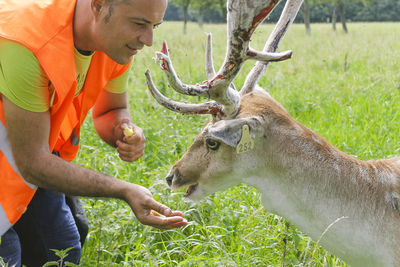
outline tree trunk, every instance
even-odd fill
[[[346,25],[345,8],[344,4],[341,0],[338,4],[338,7],[341,21],[343,29],[345,33],[348,33],[347,25]]]
[[[187,26],[188,12],[189,6],[187,5],[188,6],[183,6],[183,13],[184,21],[183,30],[183,34],[186,35],[187,31]]]
[[[197,17],[198,24],[200,28],[203,28],[204,20],[204,18],[205,10],[201,8],[200,10],[199,8],[198,15],[198,19]]]
[[[310,13],[309,0],[304,0],[303,4],[301,8],[301,10],[304,20],[305,27],[306,29],[306,33],[307,35],[311,35],[310,18]]]
[[[337,17],[336,10],[336,6],[333,7],[332,16],[332,27],[335,32],[336,30],[336,25]]]

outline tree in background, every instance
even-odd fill
[[[339,11],[339,15],[343,30],[346,33],[348,33],[348,30],[346,22],[346,17],[345,2],[342,0],[328,0],[331,1],[333,5],[332,16],[332,26],[334,31],[336,31],[337,13],[337,11]]]
[[[327,3],[332,6],[331,21],[333,30],[336,31],[337,13],[337,11],[339,11],[339,15],[342,25],[343,29],[345,33],[349,33],[348,32],[345,13],[346,15],[345,4],[345,0],[309,0],[304,0],[303,4],[301,8],[301,13],[303,17],[306,29],[306,32],[309,36],[311,32],[310,21],[311,23],[310,14],[310,6],[314,7],[320,5],[324,4],[322,3]],[[358,0],[346,0],[347,1],[360,1]]]
[[[365,6],[371,5],[372,3],[382,1],[380,0],[331,0],[323,0],[332,3],[333,8],[332,11],[332,24],[333,30],[336,30],[337,14],[336,12],[338,11],[343,30],[345,33],[349,33],[348,32],[346,21],[346,6],[350,3],[359,2],[363,4]],[[397,1],[399,0],[395,0],[393,1]]]
[[[192,2],[192,9],[195,10],[197,14],[196,15],[197,21],[200,27],[202,28],[204,21],[204,16],[205,16],[207,12],[211,12],[211,10],[215,10],[215,9],[219,8],[219,3],[218,3],[214,0],[191,0]],[[222,0],[219,2],[224,2],[224,5],[226,5],[226,0]]]
[[[400,0],[374,0],[376,1],[362,2],[363,6],[359,5],[360,6],[350,6],[348,13],[351,17],[353,21],[400,21]]]
[[[304,1],[301,7],[300,11],[303,16],[305,26],[307,35],[311,35],[310,17],[310,4],[309,0],[304,0]]]
[[[310,25],[311,21],[316,22],[326,22],[326,8],[330,9],[329,20],[331,21],[333,30],[336,31],[336,27],[337,17],[339,14],[340,21],[344,32],[348,33],[346,12],[348,7],[356,8],[359,12],[355,15],[353,9],[351,15],[352,21],[358,14],[362,22],[366,18],[365,14],[369,9],[367,8],[373,4],[378,5],[382,5],[381,0],[305,0],[301,8],[301,14],[303,18],[305,25],[307,34],[310,35],[311,31]],[[391,6],[396,4],[394,3],[400,0],[383,0],[383,2],[390,2]],[[399,10],[398,8],[394,10]]]
[[[183,23],[184,21],[183,28],[183,33],[186,34],[187,30],[187,23],[189,15],[189,7],[191,3],[194,0],[170,0],[170,3],[176,6],[178,6],[182,8],[183,16]]]
[[[304,4],[295,21],[295,22],[300,23],[304,22],[307,34],[311,34],[311,27],[310,23],[324,23],[331,22],[334,29],[336,29],[336,19],[338,14],[346,33],[347,29],[346,20],[363,22],[372,21],[400,21],[400,0],[304,0]],[[164,20],[184,21],[184,32],[186,32],[186,25],[189,20],[193,21],[197,21],[201,24],[204,19],[204,23],[222,23],[226,22],[226,0],[214,0],[205,13],[200,10],[202,0],[174,0],[170,0]],[[278,20],[280,12],[284,6],[285,0],[283,0],[277,6],[275,11],[270,14],[266,20],[266,23],[270,22],[274,23]],[[210,0],[203,0],[206,4]],[[194,3],[200,1],[200,3]]]
[[[226,0],[218,0],[218,6],[221,12],[221,14],[224,20],[224,22],[226,22],[227,12],[226,4]]]

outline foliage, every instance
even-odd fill
[[[200,23],[201,27],[204,21],[204,18],[206,14],[212,12],[210,11],[218,9],[219,5],[217,4],[219,3],[214,0],[191,0],[193,1],[192,6],[192,10],[193,8],[196,12],[196,15],[197,21]]]
[[[2,257],[0,257],[0,267],[8,267],[8,264],[5,263]]]
[[[199,202],[184,201],[183,190],[174,193],[166,186],[164,178],[169,168],[184,152],[209,118],[205,116],[184,116],[167,110],[156,103],[145,86],[144,70],[149,68],[160,90],[173,99],[191,102],[204,101],[196,98],[185,97],[174,92],[167,86],[167,79],[153,61],[154,51],[161,48],[162,40],[167,40],[176,71],[183,82],[196,83],[206,79],[203,56],[206,36],[203,32],[213,32],[214,61],[217,69],[222,63],[225,54],[226,40],[225,25],[204,25],[204,30],[192,23],[188,24],[188,35],[184,37],[175,29],[180,23],[170,22],[161,25],[155,35],[155,47],[146,49],[136,56],[131,76],[129,93],[133,120],[144,129],[147,140],[145,157],[134,163],[121,162],[113,150],[98,139],[90,119],[85,122],[82,139],[82,147],[76,162],[83,166],[149,187],[156,199],[176,210],[182,210],[190,223],[182,229],[163,231],[141,225],[124,202],[110,199],[83,198],[84,206],[90,221],[89,235],[83,250],[82,266],[300,266],[345,266],[347,265],[318,246],[307,236],[283,218],[265,211],[261,206],[259,192],[246,185],[241,185],[213,195]],[[350,23],[352,30],[348,35],[330,31],[330,25],[313,25],[313,36],[305,36],[303,25],[293,25],[280,46],[279,51],[292,49],[294,53],[291,60],[270,65],[259,83],[292,114],[294,118],[321,135],[340,149],[361,159],[386,158],[400,153],[398,128],[400,130],[400,78],[398,71],[399,56],[392,52],[400,49],[397,33],[400,29],[400,24],[362,24]],[[273,26],[266,24],[256,31],[251,46],[260,50]],[[253,63],[247,62],[236,80],[236,87],[240,87]]]
[[[362,22],[373,21],[400,21],[400,0],[352,0],[350,1],[344,1],[346,10],[346,18],[350,21],[358,21]],[[337,0],[310,0],[310,18],[312,23],[321,22],[326,22],[331,20],[333,6]],[[204,19],[204,22],[215,23],[223,22],[224,15],[220,6],[216,7],[213,6],[207,13]],[[168,9],[172,10],[166,14],[165,19],[170,20],[178,21],[182,20],[182,12],[179,7],[180,5],[174,2],[170,2]],[[274,12],[267,21],[274,22],[278,19],[280,12]],[[189,14],[189,21],[197,21],[196,14],[193,9]],[[281,1],[277,8],[277,11],[282,9],[285,1]],[[300,13],[295,21],[302,22],[303,20],[302,16]],[[222,1],[226,2],[224,0],[215,1],[215,5]]]
[[[51,266],[62,267],[66,266],[71,267],[76,267],[78,266],[74,264],[69,262],[65,262],[64,259],[68,256],[68,252],[74,247],[71,247],[64,250],[61,250],[51,249],[56,255],[59,259],[58,261],[54,261],[48,262],[42,266],[45,267],[49,267]]]
[[[375,1],[368,5],[363,7],[359,6],[361,4],[352,6],[352,10],[348,13],[352,16],[352,21],[400,21],[400,1],[384,0]]]
[[[171,0],[171,4],[174,4],[180,7],[181,7],[183,16],[183,23],[184,21],[183,28],[183,33],[186,34],[187,30],[187,23],[189,19],[189,8],[192,2],[197,0],[195,0]]]

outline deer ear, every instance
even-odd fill
[[[208,135],[213,138],[222,142],[232,147],[236,147],[239,143],[242,137],[243,126],[247,125],[250,133],[250,137],[253,139],[263,134],[264,131],[262,125],[262,119],[258,116],[254,116],[252,117],[235,119],[231,120],[223,120],[219,121],[212,125],[208,129]]]

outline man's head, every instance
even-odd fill
[[[144,45],[151,46],[153,42],[153,31],[155,27],[161,23],[167,6],[167,0],[91,0],[91,10],[94,16],[94,29],[93,36],[97,45],[97,50],[102,51],[115,61],[121,64],[128,64],[131,58],[138,50],[142,49]]]

